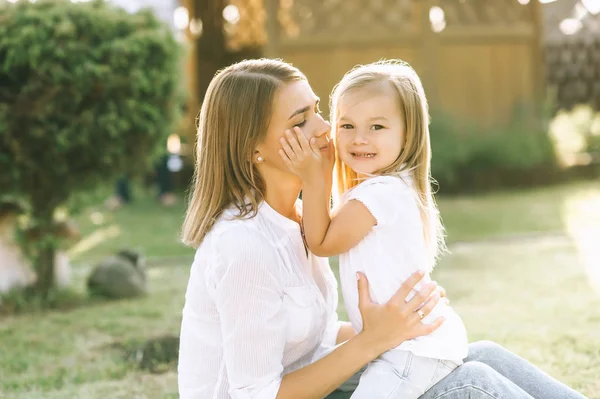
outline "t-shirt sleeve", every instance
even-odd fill
[[[370,179],[353,188],[348,194],[348,201],[353,200],[360,201],[366,207],[376,220],[379,227],[390,223],[396,223],[403,213],[408,211],[413,212],[415,211],[416,204],[414,191],[404,181],[397,177],[389,176],[378,176]]]

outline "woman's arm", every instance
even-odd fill
[[[361,368],[384,352],[398,345],[406,340],[431,333],[441,325],[442,318],[429,325],[422,324],[420,318],[415,312],[422,302],[426,302],[421,309],[424,314],[429,314],[439,299],[436,293],[429,297],[435,290],[435,285],[426,286],[412,299],[407,303],[404,299],[421,278],[422,274],[415,273],[406,281],[388,303],[380,305],[370,301],[368,283],[365,276],[361,274],[358,282],[359,298],[359,308],[363,317],[363,330],[348,341],[320,360],[284,376],[276,398],[281,399],[303,398],[301,399],[323,398],[332,392]]]
[[[350,322],[343,322],[340,327],[337,336],[336,341],[336,345],[338,345],[349,340],[358,334],[356,332]]]

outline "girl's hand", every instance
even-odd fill
[[[423,272],[416,272],[407,280],[403,284],[387,303],[381,305],[371,301],[368,282],[364,274],[358,273],[359,308],[363,321],[363,330],[358,334],[364,336],[368,345],[374,352],[375,357],[399,345],[404,341],[429,334],[439,328],[443,322],[443,318],[438,318],[431,324],[426,325],[421,322],[422,318],[428,315],[441,298],[436,290],[437,284],[433,283],[423,284],[421,290],[417,292],[411,300],[406,302],[405,298],[423,277]]]
[[[322,154],[316,143],[316,138],[311,138],[310,143],[298,127],[294,127],[294,131],[286,130],[285,135],[279,140],[283,148],[278,151],[289,170],[298,176],[304,181],[315,179],[323,180],[324,162],[329,163],[330,154],[327,154],[327,160]]]
[[[322,166],[322,172],[326,179],[328,179],[331,183],[334,165],[335,163],[335,148],[332,140],[328,138],[327,150],[322,152],[321,153],[323,159]]]

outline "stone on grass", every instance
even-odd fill
[[[145,261],[143,257],[139,252],[131,250],[121,250],[114,256],[109,257],[100,262],[94,269],[88,279],[87,286],[91,294],[113,299],[130,298],[144,295],[147,291],[147,286],[145,268]]]

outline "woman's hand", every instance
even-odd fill
[[[373,356],[375,357],[399,345],[404,341],[429,334],[439,328],[443,322],[443,318],[439,318],[429,325],[421,322],[422,318],[429,314],[440,299],[440,295],[436,290],[437,284],[433,283],[423,284],[421,290],[417,292],[411,300],[406,302],[406,298],[423,276],[423,272],[416,272],[402,284],[400,288],[386,304],[378,304],[371,301],[367,277],[361,273],[357,274],[358,280],[359,308],[363,321],[363,330],[358,334],[363,336],[369,348],[374,351]]]
[[[298,127],[294,127],[294,131],[286,130],[285,134],[280,140],[282,147],[279,151],[281,157],[290,171],[297,175],[304,181],[315,179],[321,180],[323,178],[324,164],[329,163],[332,156],[328,153],[332,150],[329,147],[326,154],[322,154],[317,144],[316,138],[311,138],[310,143]]]

